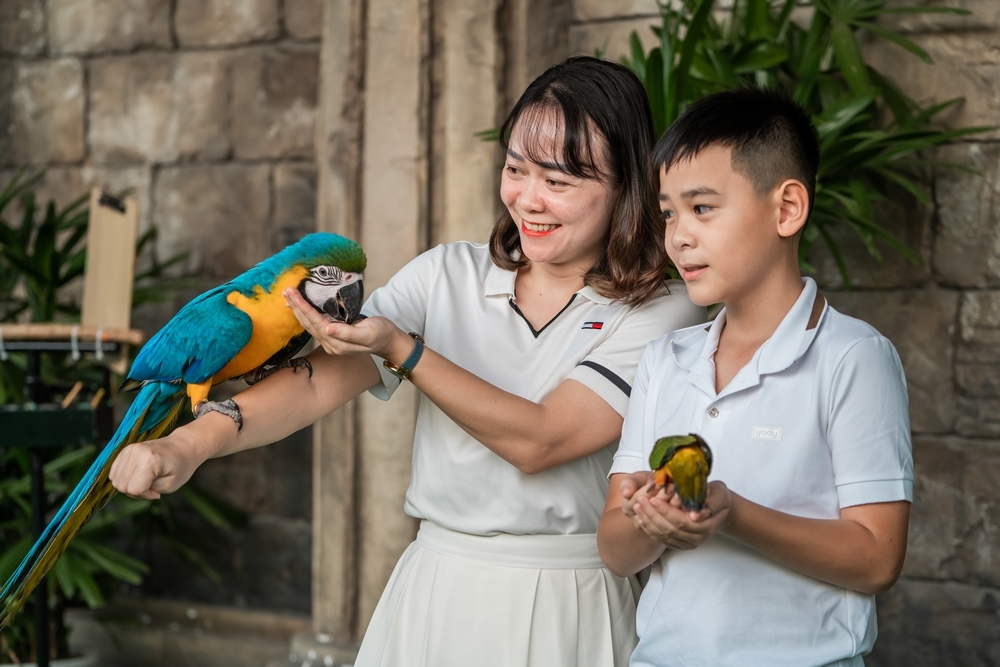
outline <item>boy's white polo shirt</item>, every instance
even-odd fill
[[[714,355],[725,319],[724,310],[710,327],[699,326],[673,333],[650,344],[641,361],[619,447],[610,474],[649,470],[648,457],[656,438],[692,432],[702,435],[714,451],[711,479],[724,481],[732,491],[758,504],[803,517],[836,520],[842,507],[912,499],[912,461],[905,378],[893,345],[870,326],[826,306],[815,328],[807,329],[817,292],[814,281],[805,278],[803,293],[772,336],[720,394],[716,394]],[[783,567],[733,539],[717,534],[692,551],[667,551],[656,564],[639,602],[636,627],[641,639],[631,661],[632,666],[750,666],[863,665],[859,656],[869,652],[876,637],[874,597],[820,582]]]
[[[669,288],[638,308],[631,308],[602,296],[588,286],[580,289],[553,320],[536,332],[518,311],[514,299],[515,273],[493,265],[486,245],[462,242],[435,247],[407,264],[383,287],[376,290],[361,311],[367,316],[385,316],[403,330],[421,333],[429,347],[454,363],[507,392],[537,402],[568,378],[584,384],[624,417],[637,365],[647,343],[674,329],[705,321],[705,310],[691,304],[682,281],[669,281]],[[565,534],[596,533],[608,486],[607,474],[617,443],[585,458],[533,475],[523,474],[465,432],[421,394],[413,446],[412,475],[405,502],[406,513],[456,531],[474,534]],[[371,393],[386,400],[401,382],[376,360],[383,381]]]

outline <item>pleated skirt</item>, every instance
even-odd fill
[[[636,642],[635,611],[639,591],[634,578],[618,578],[603,566],[598,555],[595,535],[501,535],[487,537],[458,533],[423,520],[416,539],[402,555],[375,610],[355,663],[356,667],[580,667],[593,666],[626,667]]]

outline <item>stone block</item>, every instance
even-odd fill
[[[902,579],[888,592],[877,598],[878,638],[871,654],[865,657],[865,664],[869,667],[986,667],[1000,663],[1000,590],[953,583],[940,583]]]
[[[1000,437],[1000,400],[991,398],[961,397],[958,402],[958,413],[955,428],[956,432],[962,435],[978,437]]]
[[[212,489],[213,493],[242,510],[255,515],[267,515],[282,518],[309,520],[311,516],[312,458],[312,441],[311,428],[306,428],[270,446],[247,450],[231,456],[209,460],[199,468],[193,479],[202,488]],[[245,390],[245,385],[241,382],[227,385],[237,391]]]
[[[233,86],[232,105],[239,112],[233,114],[233,144],[236,157],[250,159],[304,157],[312,157],[314,150],[314,127],[318,86],[318,48],[313,46],[297,46],[253,49],[242,53],[234,59],[232,67]]]
[[[905,93],[917,101],[927,106],[954,98],[964,98],[964,102],[937,117],[948,127],[997,126],[996,110],[1000,105],[1000,49],[996,48],[998,33],[993,30],[970,31],[917,34],[909,36],[932,57],[935,64],[929,65],[886,40],[874,39],[866,43],[862,49],[863,55],[869,64],[892,80]],[[979,136],[992,139],[1000,138],[1000,130],[994,130]]]
[[[285,163],[274,166],[274,183],[275,205],[272,224],[273,246],[276,251],[296,241],[305,235],[316,230],[316,185],[317,171],[314,163]]]
[[[81,161],[85,155],[84,136],[84,69],[78,60],[70,58],[48,60],[0,62],[0,89],[10,91],[8,96],[0,98],[0,163],[19,164],[73,163]]]
[[[191,250],[188,268],[197,271],[208,280],[227,281],[269,256],[268,221],[271,204],[268,165],[229,164],[205,166],[183,166],[163,168],[154,176],[153,195],[153,220],[160,232],[160,249],[166,257],[181,251]]]
[[[218,46],[272,40],[280,37],[279,0],[177,0],[174,21],[179,43],[183,46]]]
[[[230,153],[227,78],[227,55],[219,52],[184,53],[160,53],[93,59],[89,67],[89,109],[88,142],[95,162],[142,162],[167,163],[185,160],[224,159]]]
[[[630,54],[630,36],[633,31],[637,33],[646,53],[658,44],[658,39],[649,27],[660,22],[657,17],[639,17],[637,18],[617,19],[592,23],[573,24],[570,29],[570,43],[571,53],[578,55],[594,55],[596,51],[601,50],[604,58],[616,61]]]
[[[302,40],[317,40],[321,37],[322,27],[322,4],[320,0],[284,0],[284,24],[289,35],[295,39]]]
[[[150,198],[151,168],[147,166],[135,166],[113,167],[88,165],[83,167],[47,167],[43,177],[34,188],[37,203],[44,205],[53,200],[60,209],[82,196],[88,196],[91,187],[99,187],[111,194],[129,193],[136,198],[139,206],[139,228],[144,231],[149,225],[151,203]],[[6,185],[15,172],[11,170],[0,171],[0,190]],[[20,215],[20,209],[15,202],[10,209],[16,217]]]
[[[922,262],[916,265],[894,248],[882,241],[875,241],[882,258],[881,264],[871,255],[861,238],[848,223],[841,223],[829,230],[840,251],[850,277],[850,286],[854,288],[888,288],[917,286],[926,283],[930,278],[933,208],[922,205],[906,193],[894,190],[889,201],[877,203],[875,208],[876,222],[916,253]],[[844,282],[825,240],[818,238],[810,251],[809,261],[817,270],[813,276],[822,288],[843,289]]]
[[[304,520],[258,515],[251,516],[244,527],[224,530],[213,527],[181,503],[173,505],[177,520],[185,527],[184,545],[196,550],[222,581],[215,582],[208,578],[197,565],[181,556],[159,541],[150,544],[148,559],[151,571],[142,584],[143,595],[246,608],[308,614],[310,610],[311,583],[311,522]]]
[[[916,578],[954,581],[992,586],[1000,586],[1000,559],[997,555],[1000,543],[1000,496],[996,490],[995,480],[1000,471],[1000,440],[971,440],[949,436],[945,437],[917,437],[914,442],[914,501],[911,512],[908,548],[903,575]]]
[[[48,29],[50,49],[54,54],[95,53],[118,51],[130,51],[143,47],[169,48],[172,44],[170,30],[170,0],[48,0]]]
[[[826,292],[829,302],[841,312],[867,321],[892,341],[898,352],[906,373],[909,396],[911,427],[915,433],[927,432],[938,433],[951,431],[956,415],[956,402],[953,373],[955,326],[958,307],[958,293],[941,290],[903,290],[891,292]]]
[[[31,57],[39,55],[44,51],[46,44],[45,11],[43,0],[4,0],[0,5],[0,54],[7,54]]]
[[[580,22],[639,16],[646,16],[659,17],[659,10],[656,0],[577,0],[573,4],[574,20]]]
[[[936,178],[936,193],[939,221],[934,247],[934,271],[947,283],[970,287],[1000,286],[1000,144],[975,143],[947,146],[938,151],[938,160],[961,164],[980,173],[971,174],[951,169],[939,169]]]
[[[1000,28],[1000,4],[992,0],[924,0],[917,2],[910,0],[888,0],[887,7],[904,7],[916,5],[935,7],[950,7],[972,12],[967,16],[943,13],[903,14],[888,14],[880,18],[880,25],[903,33],[950,32],[993,30]]]

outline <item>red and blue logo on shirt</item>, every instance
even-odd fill
[[[592,329],[599,330],[603,328],[603,322],[597,321],[588,321],[590,322],[585,322],[581,328],[584,329]]]

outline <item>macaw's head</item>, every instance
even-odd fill
[[[300,283],[298,288],[303,297],[315,308],[332,319],[350,324],[357,321],[364,301],[363,272],[366,267],[366,257],[360,246],[350,239],[334,234],[321,232],[308,235],[285,251],[295,250],[293,260],[308,270],[308,274]]]

